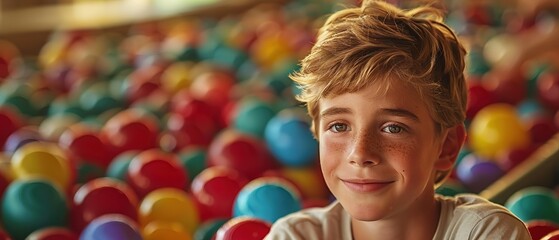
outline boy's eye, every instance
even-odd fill
[[[348,130],[348,126],[346,124],[338,123],[334,123],[336,124],[332,124],[329,128],[332,132],[338,133],[339,132],[343,132]]]
[[[384,132],[390,133],[394,134],[399,133],[403,131],[403,128],[397,125],[390,125],[385,127],[381,130]]]

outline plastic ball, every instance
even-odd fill
[[[547,71],[539,75],[537,83],[538,94],[538,98],[542,104],[554,110],[559,110],[559,73],[557,72]]]
[[[177,113],[169,113],[167,116],[167,121],[166,123],[168,131],[162,134],[160,138],[161,145],[167,145],[167,149],[171,151],[179,151],[183,148],[194,147],[199,147],[206,148],[211,142],[214,136],[215,124],[211,124],[211,129],[205,129],[204,125],[198,125],[182,115]],[[167,140],[167,144],[162,144]],[[172,144],[168,143],[172,142]]]
[[[193,233],[197,227],[199,223],[198,211],[196,205],[191,196],[184,191],[172,188],[161,188],[149,193],[141,202],[139,210],[139,219],[140,225],[145,227],[152,222],[157,222],[176,223],[190,233]]]
[[[38,131],[38,130],[32,127],[22,127],[11,133],[7,138],[5,142],[4,148],[4,152],[9,153],[7,154],[12,154],[18,149],[24,145],[31,142],[41,141],[45,139],[43,137]]]
[[[211,240],[215,239],[215,236],[219,228],[225,224],[229,219],[213,219],[205,222],[200,225],[196,230],[193,237],[194,240]]]
[[[249,240],[258,240],[262,239],[269,233],[271,226],[268,222],[258,219],[247,217],[237,217],[228,221],[223,225],[219,228],[216,234],[215,240],[234,240],[238,239]]]
[[[129,150],[145,150],[157,147],[157,139],[159,132],[159,126],[157,120],[151,115],[136,109],[129,109],[118,113],[108,120],[101,130],[100,136],[104,142],[108,143],[108,145],[114,147],[117,151],[119,153]]]
[[[469,190],[476,193],[479,193],[505,174],[504,170],[494,161],[490,161],[480,158],[473,153],[465,156],[456,169],[456,173],[458,178],[463,185]]]
[[[193,147],[194,148],[188,148],[181,150],[178,154],[178,156],[182,166],[186,169],[189,178],[189,182],[192,182],[196,176],[198,176],[206,167],[206,162],[207,154],[205,149]]]
[[[307,167],[301,167],[297,168],[291,167],[284,167],[280,169],[276,170],[272,170],[265,173],[264,176],[274,176],[283,178],[287,180],[295,186],[303,199],[322,199],[327,198],[329,191],[325,183],[321,173],[320,169],[313,166]]]
[[[489,105],[496,103],[496,96],[483,84],[479,81],[468,81],[468,93],[470,97],[467,100],[466,115],[468,119],[472,119],[480,110]]]
[[[235,129],[241,132],[245,133],[250,134],[263,140],[266,127],[270,119],[271,119],[275,116],[277,112],[272,105],[264,101],[253,98],[243,100],[236,105],[236,110],[234,114],[232,123]]]
[[[23,119],[21,117],[17,112],[8,107],[4,106],[0,106],[0,126],[2,126],[0,129],[0,150],[3,150],[7,139],[13,133],[24,125]]]
[[[12,163],[11,168],[15,178],[20,179],[41,177],[51,181],[62,189],[67,189],[74,180],[75,174],[72,169],[71,164],[67,155],[59,146],[53,143],[45,142],[31,142],[18,149],[12,156],[11,161]]]
[[[132,160],[140,151],[134,150],[129,150],[131,151],[126,151],[119,154],[113,158],[113,159],[107,168],[106,175],[108,177],[116,179],[123,181],[127,181],[127,174],[129,167],[130,163]]]
[[[48,228],[43,228],[33,232],[25,239],[28,240],[78,240],[78,235],[70,230],[66,228],[60,227],[46,227]]]
[[[440,186],[436,189],[436,193],[440,194],[444,196],[454,196],[458,194],[468,193],[468,191],[465,186],[461,183],[459,181],[455,180],[448,179]]]
[[[231,218],[233,215],[233,208],[236,197],[244,186],[248,183],[248,179],[240,174],[238,171],[231,168],[220,166],[212,166],[202,171],[193,181],[191,187],[192,194],[197,200],[201,206],[201,211],[203,208],[205,217],[210,219],[217,218]]]
[[[195,98],[189,89],[184,89],[174,94],[171,100],[171,113],[176,113],[180,115],[184,123],[180,124],[170,122],[166,123],[169,130],[180,130],[182,126],[189,124],[197,127],[205,135],[213,136],[215,134],[221,129],[222,123],[219,118],[219,112],[208,103],[199,99]]]
[[[67,113],[63,114],[60,114],[48,117],[41,122],[39,126],[39,131],[42,136],[46,139],[57,142],[64,131],[70,126],[80,121],[79,117],[74,114]]]
[[[118,214],[109,214],[98,217],[88,224],[80,236],[80,240],[97,240],[101,239],[106,240],[120,240],[124,239],[131,240],[142,240],[143,238],[139,229],[137,223],[125,216]]]
[[[531,156],[541,145],[536,144],[532,144],[528,146],[521,148],[514,148],[506,150],[502,152],[497,156],[496,161],[502,169],[507,172],[517,166],[521,164]]]
[[[168,222],[161,222],[155,221],[147,224],[143,229],[142,234],[145,240],[174,240],[178,239],[185,240],[191,240],[193,235],[189,232],[182,226],[178,223]]]
[[[79,232],[89,223],[96,218],[106,214],[121,214],[133,220],[137,220],[137,209],[139,205],[138,200],[136,195],[130,187],[124,183],[110,178],[99,178],[90,181],[81,186],[74,195],[73,200],[73,206],[71,218],[72,227]]]
[[[552,116],[542,115],[538,115],[531,118],[527,119],[527,127],[531,137],[531,142],[535,144],[544,144],[554,136],[558,131],[558,126],[555,125],[554,120]]]
[[[139,152],[131,161],[128,170],[127,181],[130,185],[138,194],[140,198],[157,189],[162,188],[174,188],[184,190],[189,184],[186,172],[181,165],[179,160],[176,155],[164,152],[158,149],[153,149]]]
[[[278,219],[288,214],[298,211],[302,209],[302,204],[301,199],[297,192],[296,188],[288,182],[279,178],[269,177],[264,177],[253,180],[243,187],[239,193],[234,204],[234,217],[246,216],[260,219],[273,224]]]
[[[310,129],[310,124],[308,120],[299,109],[285,109],[280,112],[268,122],[265,131],[265,137],[266,143],[272,154],[285,166],[296,167],[308,166],[316,162],[318,154],[318,143],[314,138]]]
[[[250,179],[253,179],[259,176],[266,171],[276,167],[276,163],[263,142],[256,138],[250,135],[244,134],[232,129],[227,129],[223,131],[213,140],[208,149],[208,166],[224,166],[232,168],[238,171],[243,175]]]
[[[181,89],[188,88],[192,82],[194,77],[192,73],[192,68],[195,64],[192,62],[174,62],[170,66],[166,68],[162,74],[161,80],[162,88],[172,93],[176,93]]]
[[[524,222],[528,222],[534,220],[545,220],[550,221],[556,224],[559,224],[559,201],[554,192],[550,189],[542,187],[528,187],[518,191],[508,198],[505,204],[507,208]]]
[[[215,109],[216,111],[221,112],[223,108],[230,100],[231,96],[231,92],[233,88],[236,81],[232,75],[224,71],[213,70],[213,71],[204,72],[194,77],[194,79],[190,87],[191,93],[194,98],[199,99],[207,103]]]
[[[89,163],[95,164],[103,168],[106,168],[113,158],[111,150],[107,145],[98,135],[98,130],[83,123],[77,123],[68,127],[61,135],[58,142],[61,147],[68,150],[78,158]]]
[[[11,183],[6,190],[2,203],[2,217],[5,229],[10,235],[16,239],[23,239],[33,232],[40,229],[48,227],[64,227],[68,222],[68,216],[69,211],[64,193],[49,181],[41,179],[29,179],[25,180],[17,180]]]
[[[18,68],[20,61],[21,54],[17,46],[13,43],[5,40],[1,40],[0,43],[0,83],[9,78]]]
[[[502,33],[494,36],[489,39],[485,44],[483,48],[483,55],[487,62],[492,66],[507,59],[512,57],[517,51],[518,44],[515,37],[509,34]]]
[[[530,135],[526,127],[519,118],[514,107],[508,104],[499,103],[490,105],[479,111],[477,115],[473,118],[469,128],[469,145],[474,152],[482,158],[493,159],[502,151],[512,148],[519,148],[529,145],[530,139]]]
[[[526,223],[526,225],[532,238],[533,239],[537,239],[537,240],[541,239],[548,234],[556,230],[559,230],[559,225],[549,221],[543,220],[533,220]]]

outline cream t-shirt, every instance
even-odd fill
[[[459,240],[474,239],[499,239],[530,240],[531,238],[525,224],[504,207],[472,194],[461,194],[454,197],[447,197],[436,195],[436,199],[441,203],[441,209],[439,221],[433,240],[450,240],[455,239]],[[327,207],[306,209],[286,216],[276,221],[273,225],[270,232],[264,239],[269,240],[298,239],[313,240],[326,240],[330,239],[341,240],[352,240],[351,221],[350,217],[339,202],[335,201]],[[382,235],[377,237],[382,240]]]

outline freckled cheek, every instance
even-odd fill
[[[333,168],[342,161],[345,150],[344,144],[333,140],[326,140],[322,139],[319,143],[319,152],[320,156],[321,164],[324,168]]]
[[[413,170],[419,168],[418,164],[424,164],[421,160],[421,156],[419,152],[415,151],[415,147],[411,144],[405,143],[395,143],[391,144],[387,144],[381,147],[385,150],[386,155],[394,168],[400,175],[405,176],[412,177],[413,173],[418,171]]]

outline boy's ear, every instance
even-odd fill
[[[455,126],[448,129],[446,135],[443,140],[440,155],[434,167],[438,170],[448,170],[452,168],[463,145],[465,141],[466,137],[466,132],[464,124],[460,124]]]

